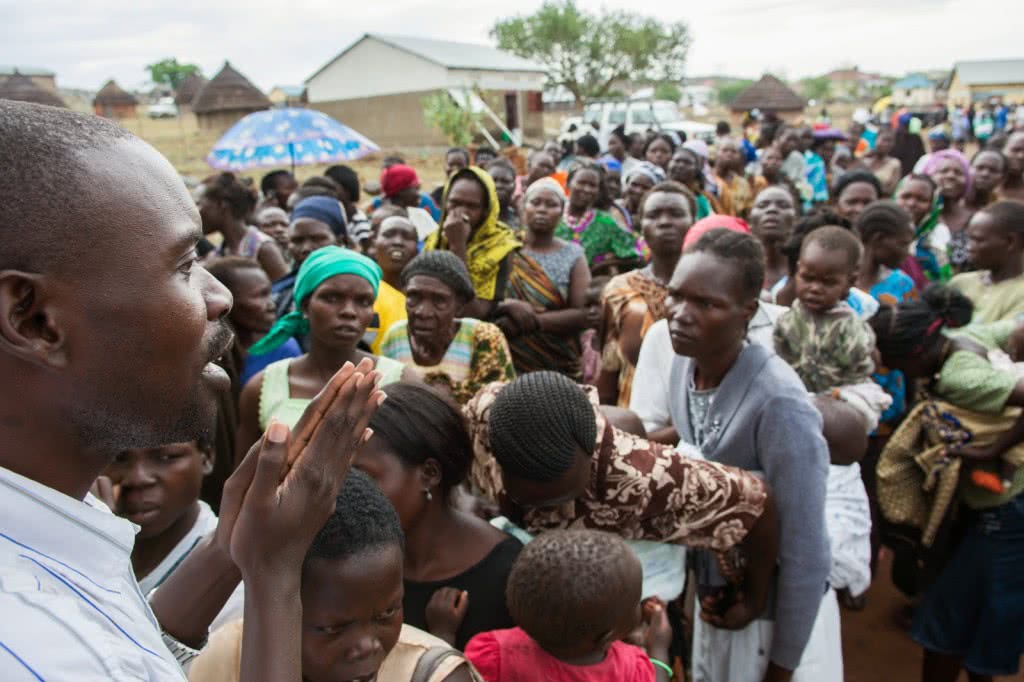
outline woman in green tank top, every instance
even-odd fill
[[[373,317],[373,307],[381,277],[381,270],[372,260],[351,250],[330,245],[316,251],[307,258],[300,268],[293,293],[295,309],[280,319],[269,333],[252,347],[251,352],[269,352],[296,334],[307,336],[309,352],[301,356],[272,363],[250,380],[242,390],[236,455],[239,461],[264,431],[273,417],[293,427],[307,405],[346,361],[355,364],[368,357],[374,361],[376,370],[382,374],[380,385],[406,380],[416,380],[399,362],[362,351],[357,347]]]

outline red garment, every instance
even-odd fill
[[[684,250],[697,241],[707,232],[714,229],[726,229],[747,234],[750,234],[750,229],[746,221],[732,216],[721,214],[713,214],[702,219],[693,224],[689,229],[686,234],[683,247]]]
[[[604,661],[590,666],[578,666],[565,663],[548,654],[519,627],[510,629],[498,630],[478,634],[469,641],[465,649],[465,655],[480,673],[486,682],[605,682],[653,682],[655,678],[654,666],[641,648],[621,642],[615,642],[609,649]]]
[[[381,189],[385,197],[392,197],[406,188],[414,186],[419,186],[421,183],[415,170],[407,165],[397,164],[387,168],[382,171],[380,181]]]
[[[900,267],[902,271],[911,277],[918,292],[923,292],[930,283],[925,274],[920,264],[913,255],[909,255],[903,262]]]

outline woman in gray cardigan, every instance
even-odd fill
[[[829,454],[822,432],[822,420],[796,373],[769,349],[746,341],[747,326],[755,313],[765,270],[762,246],[751,235],[716,229],[704,235],[682,258],[669,285],[668,324],[675,356],[670,371],[670,414],[681,441],[697,445],[707,459],[763,474],[776,494],[780,530],[778,575],[766,611],[730,621],[725,601],[742,602],[744,595],[728,595],[714,588],[721,583],[713,562],[698,561],[698,589],[703,596],[702,618],[694,644],[694,679],[698,682],[747,682],[751,680],[842,681],[841,643],[837,602],[827,583],[831,560],[824,511]]]

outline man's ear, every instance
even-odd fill
[[[65,367],[67,362],[64,331],[60,326],[46,287],[46,276],[13,270],[0,271],[0,350],[32,364],[54,367]]]

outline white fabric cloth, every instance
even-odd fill
[[[200,510],[195,523],[186,535],[152,571],[138,580],[140,588],[147,599],[155,589],[160,586],[202,539],[216,531],[218,520],[211,508],[204,502],[199,500]],[[243,617],[244,595],[244,587],[241,582],[210,626],[208,631],[212,632],[224,624]]]
[[[160,628],[136,581],[130,559],[137,527],[115,516],[100,501],[90,495],[82,502],[0,467],[0,614],[0,678],[7,682],[73,679],[77,682],[143,680],[153,681],[184,680],[184,674],[162,641]]]
[[[431,234],[439,228],[438,224],[426,210],[418,207],[407,207],[406,209],[409,220],[416,228],[418,239],[422,242]]]
[[[769,663],[774,623],[767,620],[756,620],[741,630],[733,631],[716,628],[704,622],[698,615],[695,619],[693,646],[692,682],[756,682],[762,679]],[[800,662],[792,677],[792,682],[843,682],[843,669],[839,606],[834,591],[829,589],[824,595],[811,635]]]
[[[659,320],[650,327],[644,337],[635,371],[629,408],[640,417],[648,433],[672,425],[669,409],[670,390],[668,369],[675,355],[671,343],[667,320]],[[775,322],[787,308],[762,301],[748,327],[748,337],[751,341],[773,349],[774,345],[773,335]]]
[[[854,597],[867,591],[871,581],[870,561],[871,557],[871,520],[869,503],[858,463],[845,466],[830,465],[825,502],[826,522],[831,547],[832,567],[829,576],[829,584],[836,589],[847,588]]]

